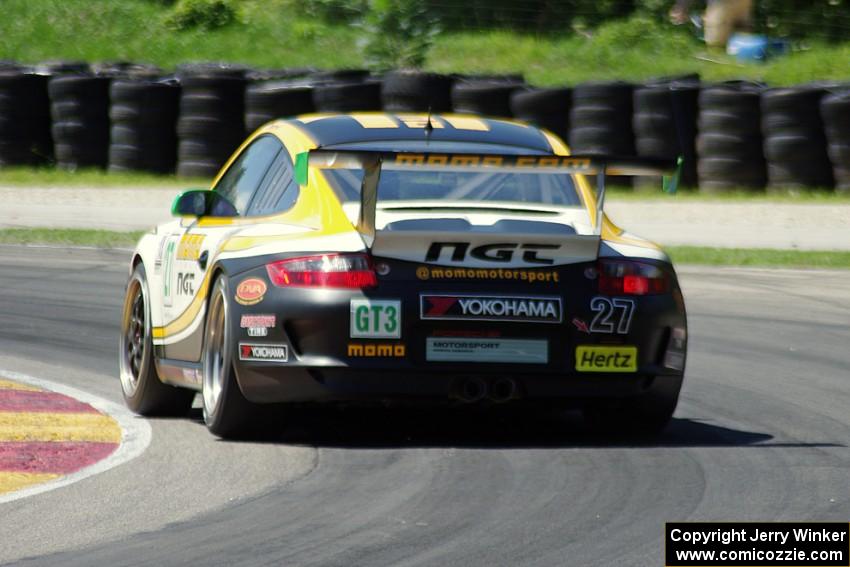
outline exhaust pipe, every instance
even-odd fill
[[[517,384],[513,379],[507,378],[499,378],[493,383],[489,393],[490,399],[495,403],[501,403],[506,402],[514,398],[517,393]]]
[[[480,401],[486,397],[487,393],[487,385],[483,379],[475,377],[463,381],[460,385],[458,393],[459,398],[464,402],[469,403],[474,403]]]

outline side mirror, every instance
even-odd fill
[[[222,217],[227,217],[238,216],[238,212],[234,206],[217,192],[204,189],[190,189],[177,195],[173,201],[171,211],[173,216],[188,216],[201,217],[205,216]]]

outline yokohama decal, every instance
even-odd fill
[[[275,344],[265,344],[245,343],[239,342],[239,354],[240,360],[247,361],[263,361],[284,362],[288,362],[288,350],[287,345]]]
[[[422,319],[506,321],[560,323],[562,319],[561,299],[559,297],[543,296],[526,297],[522,296],[439,295],[424,294],[420,295],[420,313]]]

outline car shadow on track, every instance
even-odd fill
[[[588,429],[576,413],[525,413],[521,414],[493,411],[454,411],[436,410],[299,408],[282,410],[263,417],[256,428],[243,439],[248,442],[342,448],[394,449],[399,448],[558,448],[581,447],[825,447],[837,445],[828,443],[772,443],[773,436],[768,433],[735,429],[707,421],[688,418],[674,418],[664,432],[655,436],[631,435],[627,433],[599,433]]]

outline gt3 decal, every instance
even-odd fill
[[[277,344],[260,344],[239,342],[239,356],[241,361],[263,361],[288,362],[288,349],[287,345]]]
[[[350,304],[350,337],[355,338],[401,338],[401,300],[385,300],[351,299]]]
[[[590,307],[596,314],[590,325],[590,332],[610,334],[614,333],[621,334],[628,334],[635,306],[634,300],[617,298],[613,300],[606,297],[595,297],[591,300]]]
[[[551,323],[560,323],[562,318],[561,299],[557,297],[490,296],[472,295],[455,295],[421,294],[420,299],[420,315],[422,319],[505,321]]]
[[[576,347],[575,360],[575,367],[577,371],[586,372],[637,372],[637,348],[633,346],[608,346],[584,345]]]
[[[506,280],[531,283],[560,282],[558,271],[546,271],[500,268],[496,269],[476,268],[447,268],[441,267],[419,266],[416,270],[416,277],[420,280],[462,280],[466,279],[479,280]]]
[[[557,244],[534,244],[498,243],[479,245],[469,250],[470,242],[432,242],[426,254],[425,261],[430,262],[440,261],[444,249],[452,249],[449,260],[453,262],[461,262],[465,261],[467,254],[478,260],[507,263],[512,261],[516,249],[522,250],[522,260],[526,262],[547,265],[553,264],[555,260],[538,257],[538,251],[545,250],[558,250],[561,246]]]
[[[253,305],[262,301],[267,290],[267,286],[265,282],[257,278],[249,278],[242,281],[237,287],[235,295],[235,300],[242,305]]]
[[[248,315],[246,314],[241,316],[240,323],[240,328],[275,327],[276,323],[276,316],[274,315],[259,314],[255,315]]]
[[[352,358],[365,357],[390,357],[401,358],[406,356],[406,346],[401,343],[349,343],[347,347],[347,355]]]

